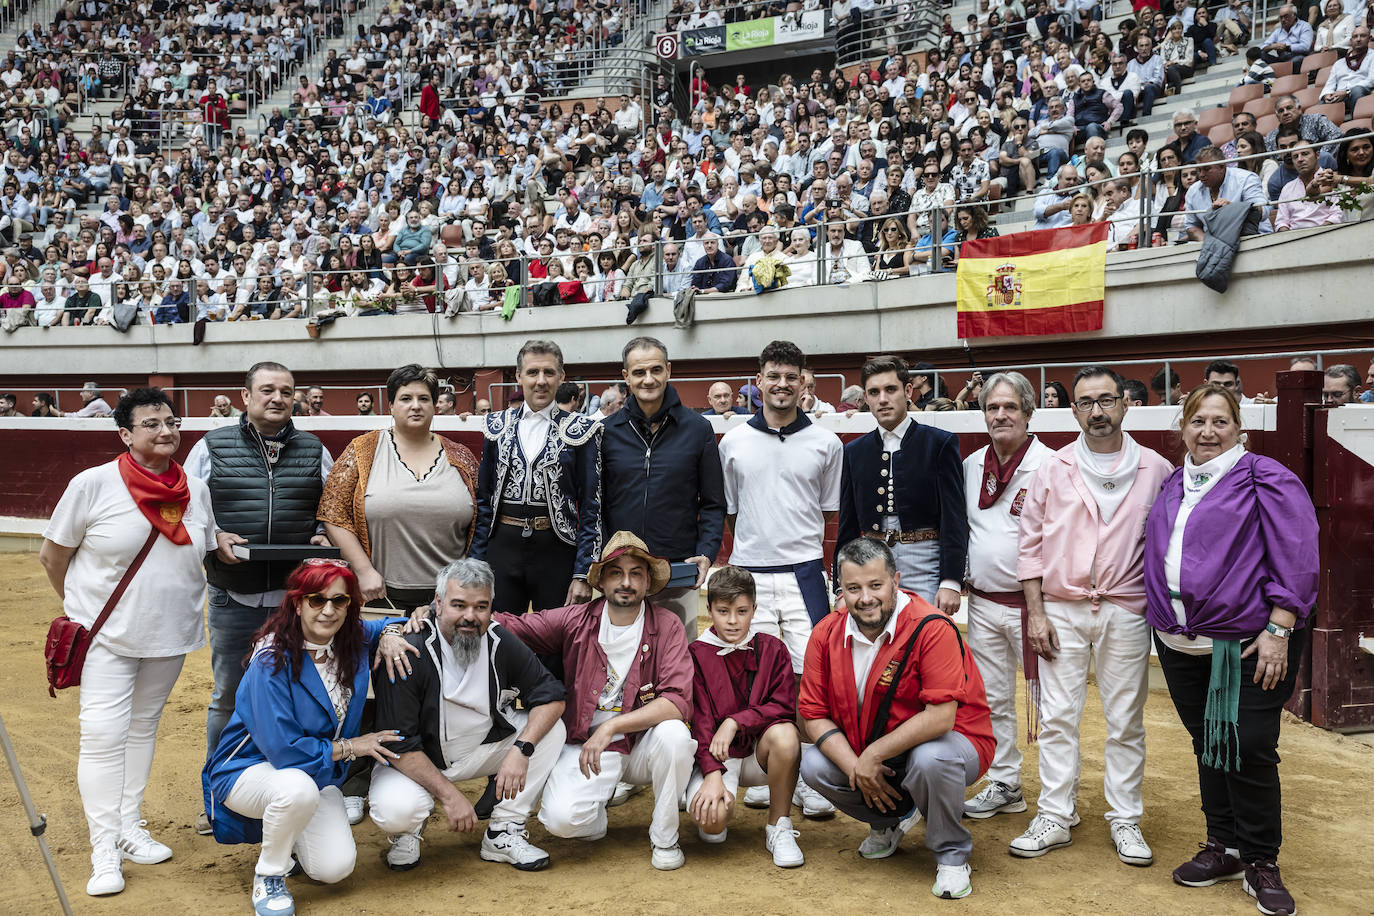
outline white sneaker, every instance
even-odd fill
[[[86,888],[87,894],[91,896],[103,896],[117,894],[124,890],[125,882],[122,873],[123,854],[114,841],[107,841],[94,848],[91,855],[92,873]]]
[[[211,836],[213,833],[213,828],[206,813],[202,810],[197,817],[195,825],[195,829],[198,835],[205,836]]]
[[[780,817],[776,825],[765,825],[765,847],[772,854],[774,865],[785,869],[804,865],[804,856],[796,841],[800,831],[794,830],[789,817]]]
[[[508,823],[500,825],[493,825],[484,832],[480,853],[480,857],[487,861],[507,863],[522,871],[536,871],[547,867],[550,863],[550,857],[546,852],[529,842],[528,832],[522,823]]]
[[[1142,867],[1147,867],[1153,865],[1153,854],[1137,824],[1118,821],[1111,824],[1111,834],[1119,859],[1126,864]]]
[[[394,835],[388,837],[390,846],[385,855],[385,862],[391,870],[406,871],[414,868],[419,864],[420,854],[419,850],[421,838],[419,832]]]
[[[284,878],[279,876],[265,876],[255,875],[251,898],[256,916],[294,916],[294,900],[286,886]]]
[[[884,829],[871,828],[869,834],[860,845],[858,851],[862,857],[870,859],[879,859],[891,856],[896,850],[902,838],[921,818],[920,811],[914,808],[896,826]]]
[[[698,826],[698,836],[701,841],[710,844],[721,844],[726,841],[728,834],[728,828],[717,833],[708,833]]]
[[[345,796],[344,801],[344,806],[350,826],[355,826],[363,820],[365,812],[365,805],[366,801],[363,796]]]
[[[770,789],[766,786],[756,786],[747,788],[744,794],[743,803],[746,807],[754,809],[765,809],[769,807],[771,802]]]
[[[672,847],[664,847],[654,846],[651,859],[652,866],[656,869],[666,871],[681,868],[685,863],[685,857],[679,845],[675,843]]]
[[[990,780],[983,790],[964,803],[963,812],[965,816],[977,819],[986,819],[1000,813],[1019,813],[1027,810],[1027,805],[1020,787],[1013,787],[997,781]]]
[[[642,784],[638,785],[633,785],[623,782],[618,782],[611,798],[606,807],[614,807],[625,804],[630,798],[644,791],[648,787]]]
[[[153,839],[146,830],[146,820],[141,820],[136,824],[125,829],[117,845],[123,858],[141,865],[152,865],[167,861],[173,856],[173,851],[166,845]]]
[[[959,899],[967,896],[971,893],[970,868],[967,864],[955,865],[937,864],[936,878],[931,891],[936,897],[944,899]]]
[[[792,802],[806,818],[825,818],[833,816],[836,810],[832,803],[821,795],[799,778],[793,796]]]
[[[1046,817],[1037,814],[1023,834],[1010,842],[1009,851],[1012,855],[1025,858],[1039,857],[1050,851],[1070,845],[1073,841],[1069,829]]]

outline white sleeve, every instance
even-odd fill
[[[90,472],[82,472],[71,481],[56,506],[43,533],[44,538],[66,548],[78,548],[82,542],[88,526],[90,505],[88,482]]]
[[[208,481],[211,471],[211,462],[206,443],[203,436],[192,448],[183,464],[183,468],[188,475],[203,481]]]
[[[838,437],[832,435],[827,447],[826,461],[822,471],[820,494],[821,510],[825,512],[837,512],[841,502],[841,485],[843,462],[843,446]]]
[[[720,458],[723,474],[723,480],[727,514],[734,515],[738,513],[738,482],[736,478],[736,473],[731,460],[732,445],[730,441],[731,436],[727,434],[721,438],[719,446]]]

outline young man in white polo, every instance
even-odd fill
[[[804,353],[790,341],[773,341],[761,351],[757,383],[763,404],[747,423],[733,427],[722,439],[719,447],[725,482],[727,520],[734,538],[730,564],[745,568],[755,577],[757,604],[753,630],[780,638],[790,651],[794,672],[800,675],[812,626],[830,612],[829,594],[824,577],[823,544],[825,527],[839,509],[843,448],[837,435],[816,425],[798,408],[803,389]],[[808,818],[833,816],[834,806],[799,780],[793,801]],[[762,786],[749,789],[743,799],[747,807],[769,807],[769,789]]]

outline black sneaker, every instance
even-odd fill
[[[1200,850],[1192,859],[1176,868],[1173,873],[1173,881],[1181,886],[1196,887],[1211,886],[1221,881],[1242,879],[1245,870],[1244,866],[1238,858],[1227,853],[1223,844],[1209,838],[1204,844],[1200,844]]]
[[[1243,881],[1244,890],[1257,901],[1257,909],[1266,916],[1296,916],[1297,912],[1295,901],[1283,884],[1277,864],[1273,861],[1257,861],[1246,865]]]

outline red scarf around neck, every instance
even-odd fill
[[[994,447],[989,443],[985,454],[983,484],[979,492],[979,508],[985,510],[993,506],[1005,490],[1024,457],[1034,437],[1030,435],[1004,465],[998,461]]]
[[[182,467],[175,462],[170,462],[171,483],[138,464],[127,451],[117,459],[120,475],[139,509],[152,525],[176,545],[189,545],[192,539],[182,521],[190,498],[187,477]]]

